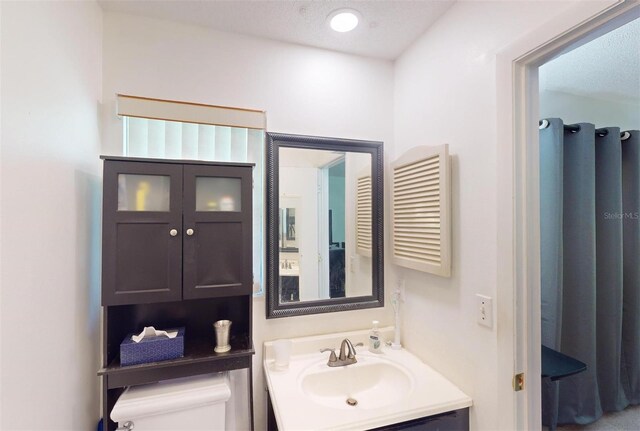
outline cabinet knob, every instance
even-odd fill
[[[170,233],[170,236],[175,237],[178,233],[177,229],[171,229],[169,233]]]
[[[194,230],[190,228],[186,230],[186,232],[188,236],[192,236],[194,234]]]

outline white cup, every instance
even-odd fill
[[[281,339],[273,342],[273,346],[275,355],[275,368],[283,370],[288,368],[289,364],[290,357],[292,345],[292,341],[287,339]]]

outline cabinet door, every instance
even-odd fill
[[[460,431],[469,431],[469,421],[468,408],[464,408],[457,410],[443,413],[395,424],[373,429],[369,431]]]
[[[103,225],[103,270],[102,305],[117,305],[181,300],[182,295],[181,289],[182,263],[182,165],[106,160],[104,168]]]
[[[190,299],[252,293],[252,202],[251,198],[252,178],[252,167],[225,166],[184,165],[184,176],[183,217],[184,222],[183,283],[183,298]]]

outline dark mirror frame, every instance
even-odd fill
[[[266,137],[267,148],[266,171],[267,178],[266,185],[267,212],[266,255],[267,283],[266,296],[266,318],[275,318],[363,309],[384,306],[383,206],[383,143],[378,141],[369,141],[273,133],[267,132]],[[371,154],[372,180],[372,294],[368,296],[349,297],[280,304],[279,297],[279,246],[278,242],[279,226],[279,151],[280,147],[366,153]]]

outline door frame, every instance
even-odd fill
[[[539,219],[538,76],[538,68],[544,63],[640,16],[640,3],[636,0],[602,0],[598,1],[571,3],[534,31],[507,46],[496,55],[497,151],[498,233],[497,306],[498,369],[505,370],[499,377],[497,400],[502,412],[498,420],[499,429],[532,430],[541,429],[541,377],[541,370],[540,347],[541,334],[540,305]],[[522,391],[514,392],[513,379],[516,373],[525,373],[525,385]]]
[[[328,222],[329,216],[329,187],[329,169],[340,163],[345,163],[347,155],[343,155],[323,165],[318,167],[319,175],[318,193],[319,197],[318,214],[318,227],[319,236],[318,240],[319,252],[318,251],[319,259],[318,278],[319,282],[318,293],[320,299],[330,299],[330,260],[329,247],[322,246],[322,244],[329,244],[329,239],[331,235]]]

